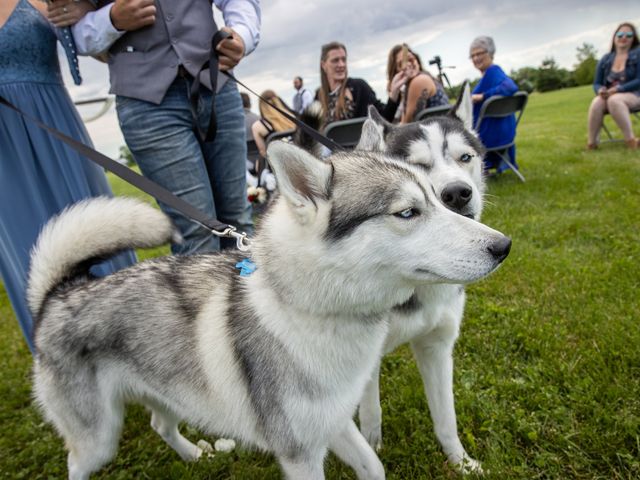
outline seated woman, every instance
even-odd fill
[[[449,104],[449,99],[441,83],[430,74],[424,70],[419,55],[412,51],[406,44],[394,46],[389,53],[387,68],[388,83],[387,88],[391,97],[392,82],[399,72],[403,72],[407,82],[401,93],[400,103],[396,117],[401,123],[408,123],[414,121],[417,114],[426,108],[430,108]]]
[[[631,149],[639,148],[639,140],[635,136],[631,126],[630,111],[640,108],[640,52],[638,36],[635,27],[629,23],[622,23],[615,31],[610,52],[604,55],[597,65],[594,83],[593,87],[597,95],[593,100],[590,106],[588,116],[588,149],[595,149],[598,145],[599,133],[602,127],[604,115],[607,111],[622,131],[627,147]]]
[[[272,133],[277,132],[282,132],[288,130],[293,130],[295,127],[295,123],[288,119],[267,103],[261,99],[259,103],[259,107],[261,118],[259,122],[254,122],[251,128],[254,140],[261,156],[266,158],[266,137]],[[291,110],[275,92],[271,90],[266,90],[260,96],[280,109],[289,113],[295,115]]]
[[[482,74],[480,81],[472,91],[473,110],[474,124],[477,119],[483,102],[494,95],[511,96],[519,89],[513,80],[507,76],[501,68],[493,63],[494,56],[496,51],[493,39],[487,36],[480,36],[473,40],[470,46],[470,58],[475,66]],[[486,147],[495,147],[512,142],[515,136],[516,127],[515,114],[506,117],[485,119],[479,127],[478,135]],[[497,154],[489,152],[484,160],[484,171],[495,168],[498,174],[509,168]],[[507,151],[512,163],[517,169],[515,146],[513,146]]]

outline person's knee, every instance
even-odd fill
[[[592,101],[590,105],[589,112],[591,114],[598,112],[598,113],[602,112],[603,113],[606,109],[606,104],[605,100],[601,97],[600,96],[596,96]]]
[[[628,111],[628,108],[622,97],[618,95],[611,95],[607,100],[607,110],[610,112],[619,112]]]

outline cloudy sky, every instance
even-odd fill
[[[630,21],[640,28],[640,0],[634,0],[467,0],[406,0],[402,1],[368,0],[272,0],[263,2],[261,42],[257,50],[243,61],[235,72],[237,77],[257,92],[271,88],[290,104],[293,95],[292,78],[297,75],[303,76],[307,88],[314,89],[319,85],[319,54],[321,45],[333,40],[342,41],[348,48],[349,75],[366,79],[381,99],[386,100],[386,60],[389,49],[395,44],[405,42],[421,55],[424,63],[438,54],[453,85],[478,76],[468,59],[468,46],[474,37],[485,34],[494,37],[497,49],[495,60],[506,71],[526,66],[538,66],[546,56],[553,56],[562,67],[571,69],[576,60],[576,48],[586,42],[595,45],[599,56],[608,51],[615,26],[624,21]],[[108,72],[106,66],[90,58],[82,58],[80,64],[85,83],[76,88],[65,71],[65,80],[75,101],[108,94]],[[124,144],[118,127],[113,106],[102,118],[86,124],[98,150],[113,157],[117,156],[119,147]],[[85,118],[94,113],[96,107],[81,107],[81,113]]]

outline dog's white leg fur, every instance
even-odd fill
[[[80,392],[76,398],[82,398],[82,403],[69,402],[69,392],[61,389],[51,371],[43,367],[36,361],[34,368],[34,376],[37,380],[34,385],[35,400],[41,405],[47,417],[54,425],[64,440],[69,453],[67,459],[69,480],[87,480],[91,473],[98,470],[115,456],[124,418],[124,405],[114,396],[105,392],[112,392],[109,386],[103,388],[95,383],[88,383],[91,387]],[[86,373],[79,371],[78,377]]]
[[[380,399],[379,379],[380,375],[380,363],[378,363],[372,373],[372,377],[366,386],[359,408],[360,429],[363,435],[371,447],[378,451],[382,448],[382,430],[381,426],[382,418],[382,413]]]
[[[164,409],[154,406],[152,409],[151,426],[171,448],[175,450],[184,461],[195,461],[199,459],[203,452],[203,450],[191,442],[179,433],[178,426],[179,420],[176,416]]]
[[[324,452],[317,452],[320,454],[310,457],[292,459],[281,457],[278,458],[280,464],[287,480],[323,480],[325,479],[323,466]]]
[[[385,480],[385,474],[384,467],[376,454],[360,432],[354,422],[350,421],[347,427],[331,442],[330,447],[332,452],[345,463],[354,469],[359,480]]]
[[[450,463],[456,467],[462,474],[472,472],[483,473],[480,463],[469,456],[464,449],[458,435],[453,392],[453,348],[457,335],[457,329],[452,329],[452,324],[458,326],[459,322],[455,323],[444,321],[433,331],[428,334],[413,340],[411,344],[424,385],[435,433]]]

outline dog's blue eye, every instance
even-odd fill
[[[473,157],[474,156],[467,153],[465,153],[460,157],[460,161],[464,163],[466,163],[470,162]]]
[[[410,208],[403,210],[394,214],[397,217],[405,219],[409,219],[414,217],[415,216],[419,215],[419,211],[417,209],[413,208]]]

